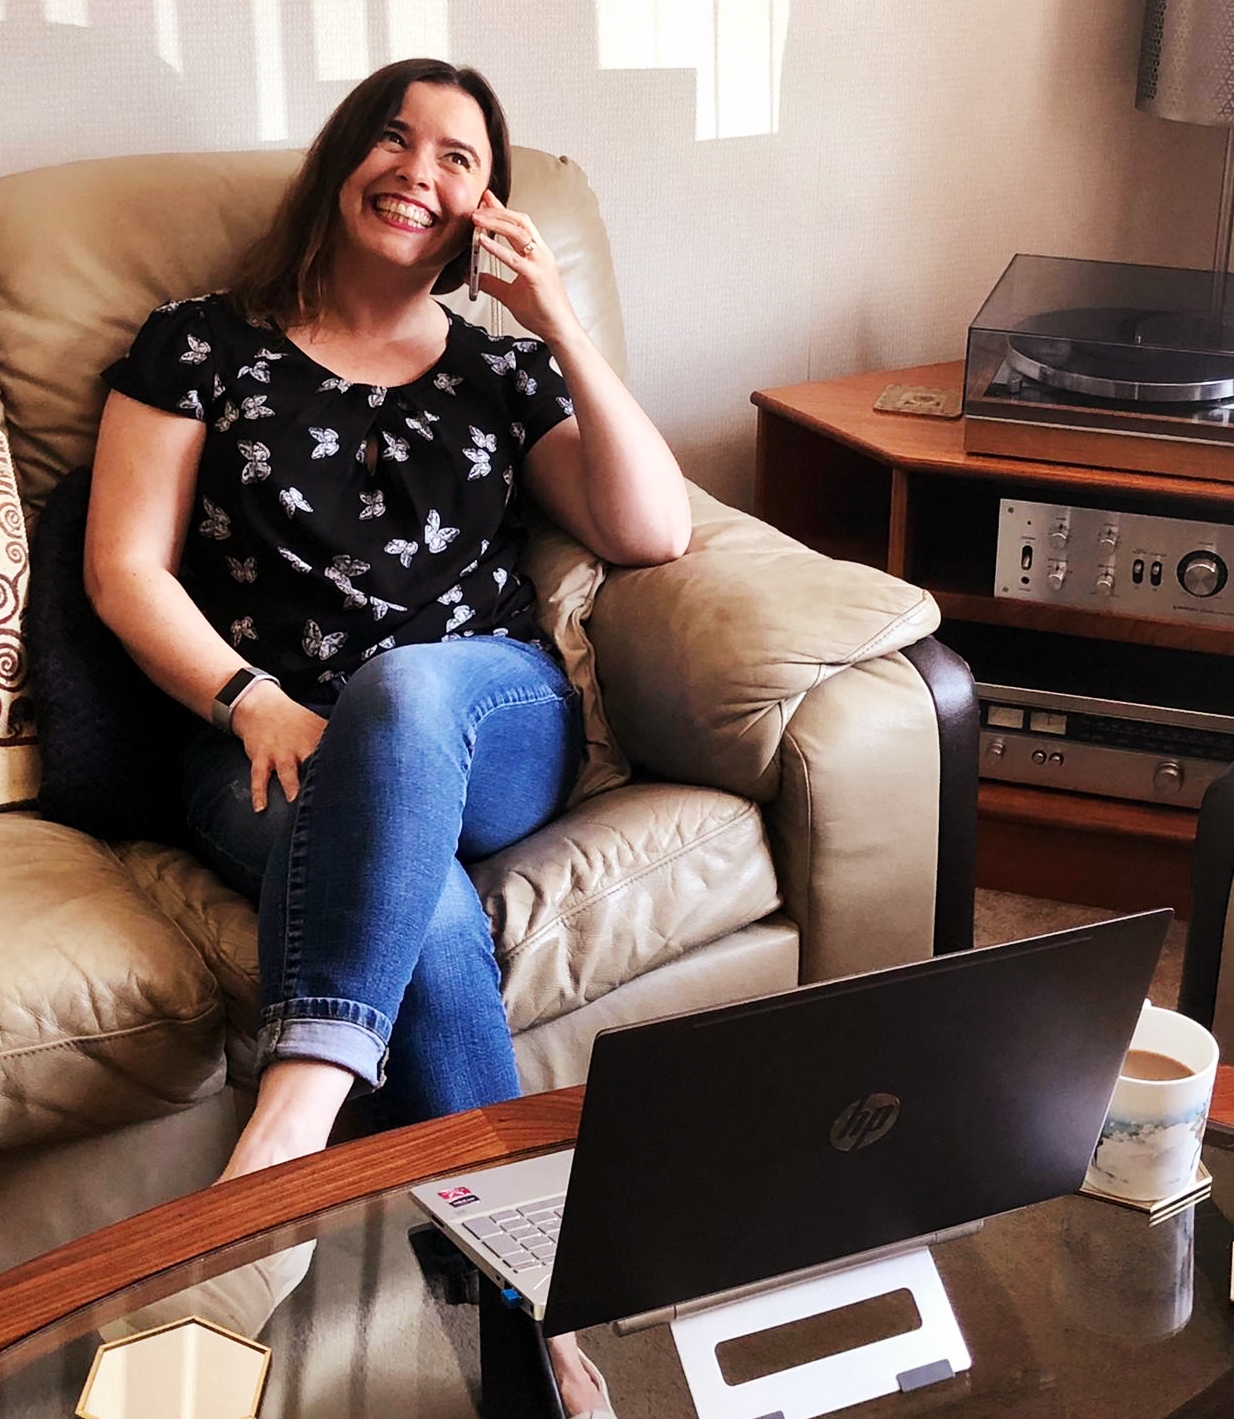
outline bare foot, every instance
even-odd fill
[[[604,1412],[609,1410],[609,1401],[600,1384],[599,1372],[580,1352],[574,1332],[546,1338],[550,1357],[566,1416],[583,1416],[593,1411]]]
[[[261,1075],[256,1105],[218,1182],[226,1181],[324,1148],[336,1117],[354,1082],[354,1075],[339,1066],[314,1060],[285,1060],[272,1062]]]

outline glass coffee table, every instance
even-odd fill
[[[0,1275],[0,1419],[46,1419],[72,1413],[99,1349],[98,1327],[179,1293],[184,1287],[317,1237],[309,1272],[259,1334],[271,1351],[261,1419],[474,1419],[557,1418],[552,1397],[535,1388],[535,1328],[520,1329],[513,1344],[501,1327],[525,1323],[486,1287],[481,1307],[452,1303],[450,1280],[425,1276],[406,1234],[421,1222],[406,1189],[421,1178],[562,1146],[574,1139],[583,1091],[575,1089],[540,1095],[364,1140],[165,1204]],[[1213,1195],[1192,1209],[1150,1228],[1144,1214],[1076,1195],[991,1219],[980,1231],[935,1248],[934,1256],[974,1361],[967,1373],[922,1390],[877,1399],[844,1411],[862,1419],[922,1415],[1182,1419],[1234,1414],[1234,1310],[1230,1302],[1234,1209],[1234,1132],[1211,1128],[1204,1157],[1213,1178]],[[605,1371],[621,1419],[689,1419],[695,1412],[666,1326],[619,1338],[606,1326],[580,1335],[581,1345]],[[806,1325],[744,1355],[752,1373],[814,1358],[831,1337]]]

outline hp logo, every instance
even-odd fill
[[[849,1105],[836,1119],[830,1131],[830,1142],[839,1151],[850,1151],[868,1146],[886,1135],[898,1119],[901,1103],[896,1096],[885,1093],[874,1093]]]

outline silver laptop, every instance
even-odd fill
[[[768,997],[601,1032],[595,1039],[576,1148],[427,1182],[412,1189],[412,1197],[475,1264],[553,1334],[643,1316],[670,1320],[682,1304],[744,1293],[768,1281],[922,1239],[928,1241],[991,1216],[1079,1189],[1099,1134],[1116,1078],[1173,913],[1161,910],[788,991]]]

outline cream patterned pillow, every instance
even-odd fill
[[[0,809],[32,804],[37,793],[39,772],[32,703],[28,682],[28,659],[22,635],[21,619],[28,580],[29,558],[24,520],[3,415],[0,404]]]

